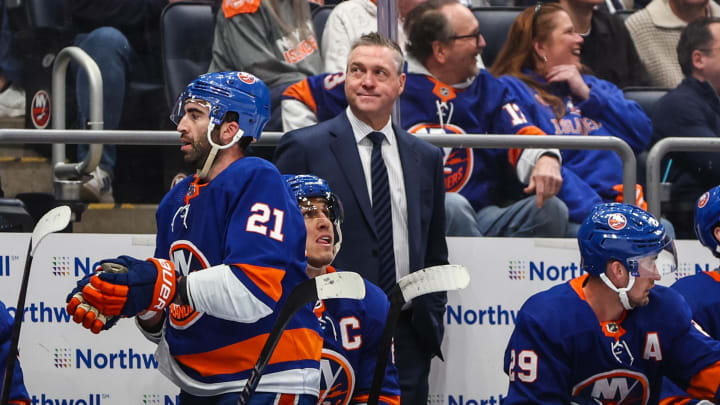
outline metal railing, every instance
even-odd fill
[[[648,154],[646,167],[647,171],[646,195],[649,212],[658,218],[661,214],[660,187],[660,177],[661,163],[664,156],[669,152],[678,151],[697,152],[720,151],[720,138],[692,137],[673,137],[663,139],[656,143],[650,150]]]
[[[53,109],[52,116],[52,127],[58,130],[66,128],[66,79],[68,66],[71,61],[75,62],[87,73],[89,84],[89,125],[91,130],[103,130],[103,82],[102,75],[96,62],[84,51],[80,47],[71,46],[62,49],[58,54],[53,65],[51,104]],[[65,163],[65,144],[54,143],[52,150],[54,176],[58,179],[69,179],[76,180],[84,174],[90,173],[100,162],[103,146],[102,144],[91,144],[87,155],[83,161],[78,163]]]
[[[441,134],[437,135],[418,134],[417,137],[439,147],[504,149],[511,148],[549,148],[591,150],[614,150],[623,161],[623,202],[635,203],[636,165],[636,158],[630,146],[620,138],[607,136],[546,136],[524,135],[474,135],[470,134],[458,135]],[[172,131],[78,130],[42,130],[0,129],[0,144],[38,143],[49,144],[58,142],[69,143],[102,143],[126,145],[180,145],[179,133]],[[278,132],[264,132],[256,144],[260,146],[272,146],[278,144],[282,133]]]

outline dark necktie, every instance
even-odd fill
[[[378,286],[388,293],[394,285],[396,280],[395,260],[394,255],[391,203],[387,169],[382,157],[381,146],[385,135],[380,132],[372,132],[367,136],[373,143],[371,159],[372,203],[373,212],[378,239],[378,249],[379,269]]]

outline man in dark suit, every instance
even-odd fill
[[[334,261],[335,265],[346,270],[355,271],[387,291],[397,279],[411,272],[434,265],[447,264],[447,246],[445,241],[444,184],[442,153],[440,149],[417,138],[391,123],[392,105],[404,88],[403,57],[400,48],[392,41],[375,33],[365,35],[353,45],[348,62],[345,92],[350,106],[334,118],[317,125],[293,131],[284,135],[276,151],[275,162],[281,172],[291,174],[309,173],[325,178],[343,202],[345,211],[344,246]],[[395,357],[400,376],[403,405],[426,404],[431,357],[441,354],[440,347],[443,335],[443,315],[447,299],[445,293],[418,297],[402,312],[395,336]],[[387,215],[381,213],[385,205]]]

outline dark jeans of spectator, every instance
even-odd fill
[[[127,78],[129,77],[133,61],[137,58],[134,51],[123,33],[112,27],[100,27],[88,33],[77,35],[74,41],[75,45],[82,49],[95,60],[102,74],[103,88],[103,129],[117,129],[121,118]],[[89,87],[89,81],[87,75],[83,69],[78,69],[76,79],[76,90],[78,106],[78,121],[83,128],[89,120],[90,112]],[[116,162],[117,151],[115,145],[104,145],[100,167],[112,176]],[[78,158],[83,161],[89,150],[89,145],[78,145]]]
[[[22,61],[12,55],[13,39],[13,34],[10,30],[10,28],[5,0],[0,0],[0,74],[4,75],[9,82],[20,82],[22,73]]]

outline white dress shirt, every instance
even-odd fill
[[[387,169],[391,200],[393,242],[396,270],[396,280],[409,274],[409,253],[407,207],[404,179],[397,141],[392,127],[390,117],[387,123],[380,131],[386,136],[381,146],[381,153]],[[357,145],[371,204],[372,204],[372,184],[371,161],[373,142],[366,136],[375,131],[372,127],[361,121],[352,112],[347,106],[346,113],[352,128]]]

